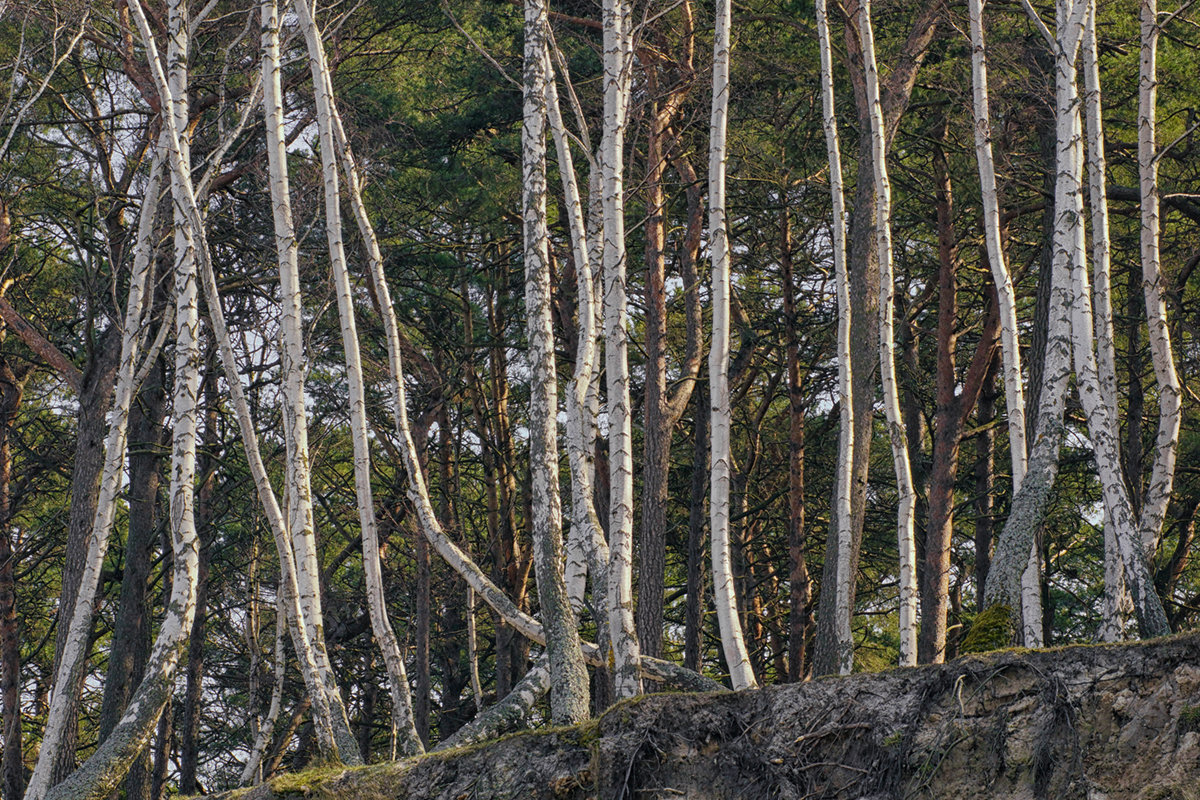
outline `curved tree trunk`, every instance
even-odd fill
[[[725,202],[726,136],[730,87],[729,79],[731,14],[729,0],[718,0],[714,44],[713,81],[709,155],[709,230],[711,243],[713,331],[709,362],[711,410],[711,483],[710,516],[714,596],[723,650],[734,690],[756,688],[757,684],[744,640],[737,604],[730,545],[730,488],[732,473],[730,430],[731,416],[729,382],[730,318],[730,257]]]

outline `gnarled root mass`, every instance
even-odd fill
[[[713,800],[732,798],[1020,798],[1197,798],[1200,793],[1200,677],[1200,634],[1129,645],[1083,646],[1041,651],[1004,651],[962,658],[947,664],[836,678],[736,693],[651,695],[616,705],[598,720],[578,726],[513,735],[499,740],[387,765],[285,776],[255,789],[245,800],[402,800],[406,798],[561,798],[686,797]]]

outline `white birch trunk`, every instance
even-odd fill
[[[575,366],[569,389],[567,415],[567,441],[572,491],[572,522],[566,548],[566,585],[569,598],[577,614],[581,614],[584,608],[588,554],[593,542],[602,536],[593,498],[594,438],[589,438],[588,393],[595,371],[597,331],[592,263],[589,258],[589,242],[576,173],[561,111],[556,84],[549,69],[546,90],[548,121],[555,143],[560,176],[563,184],[565,207],[563,211],[568,218],[573,258],[576,265],[577,315],[577,342]]]
[[[523,636],[545,645],[543,625],[517,606],[444,531],[432,507],[408,418],[398,324],[383,271],[383,263],[377,240],[362,200],[354,161],[335,104],[331,109],[338,151],[348,183],[347,195],[366,245],[372,286],[378,303],[387,341],[395,427],[401,442],[400,452],[409,480],[409,497],[417,513],[420,529],[438,553],[501,618]],[[645,675],[681,689],[710,691],[721,688],[715,681],[666,661],[650,658],[640,658],[640,669]],[[580,642],[585,660],[592,665],[605,666],[607,662],[598,646],[589,642]],[[595,575],[599,565],[594,564],[590,567]],[[603,550],[595,554],[603,559]]]
[[[165,618],[159,630],[143,677],[119,723],[82,766],[56,786],[47,790],[47,781],[31,784],[25,796],[30,800],[97,800],[114,790],[150,739],[171,690],[174,671],[185,648],[195,612],[199,567],[199,542],[194,519],[194,491],[200,374],[199,325],[195,241],[185,209],[190,182],[183,168],[187,154],[178,133],[177,120],[187,120],[187,9],[183,0],[172,0],[168,7],[168,54],[169,82],[163,75],[144,17],[138,8],[137,18],[166,106],[163,118],[166,144],[172,163],[172,193],[175,200],[175,254],[174,285],[176,340],[175,386],[172,404],[173,439],[170,490],[170,521],[174,561],[172,588]],[[122,362],[118,391],[126,394],[125,417],[133,391],[131,383],[133,358]],[[113,441],[121,445],[115,458],[119,463],[123,456],[124,430]],[[124,344],[138,333],[129,326],[124,333],[122,356],[127,355]],[[136,317],[127,314],[127,322],[140,319],[140,306]],[[148,224],[152,227],[153,213],[150,209]],[[143,244],[139,223],[139,251]]]
[[[730,544],[730,493],[732,458],[730,437],[731,415],[728,376],[730,340],[730,258],[725,204],[726,142],[730,85],[731,12],[729,0],[717,0],[716,7],[709,156],[709,220],[712,267],[712,342],[709,357],[711,416],[711,490],[710,513],[714,603],[716,608],[722,645],[734,690],[758,688],[744,639],[737,603]]]
[[[576,617],[568,599],[565,581],[557,434],[557,390],[547,218],[546,138],[549,53],[546,44],[548,20],[545,0],[525,0],[525,24],[522,148],[523,181],[522,202],[528,354],[531,370],[530,403],[530,443],[533,553],[536,583],[547,641],[551,686],[551,720],[556,724],[575,724],[589,717],[588,673],[581,654]]]
[[[1106,186],[1106,165],[1097,43],[1096,39],[1094,2],[1089,2],[1082,39],[1082,57],[1085,86],[1084,101],[1087,141],[1086,151],[1092,236],[1092,293],[1097,374],[1100,389],[1099,396],[1110,425],[1116,426],[1118,420],[1116,371],[1111,294],[1110,243]],[[1105,588],[1099,637],[1103,641],[1114,642],[1123,638],[1124,616],[1129,600],[1124,584],[1121,558],[1112,519],[1106,510],[1103,523],[1105,578]]]
[[[852,384],[850,345],[851,323],[850,287],[846,259],[846,215],[842,166],[835,104],[832,57],[826,0],[816,0],[816,17],[819,45],[823,118],[833,210],[831,228],[838,315],[838,402],[840,406],[839,443],[833,514],[837,522],[838,562],[834,627],[840,674],[849,674],[853,667],[853,640],[851,626],[849,555],[852,544],[851,476],[854,450]]]
[[[166,145],[163,135],[156,151],[139,215],[137,236],[122,335],[122,346],[112,410],[105,442],[105,457],[85,568],[74,608],[66,619],[69,626],[66,649],[60,661],[38,758],[25,794],[26,800],[41,800],[47,793],[52,772],[72,709],[78,701],[72,688],[77,686],[85,663],[94,607],[93,603],[114,521],[117,497],[122,487],[129,413],[137,385],[134,380],[149,276],[153,266],[155,216],[158,207]]]
[[[970,34],[972,45],[972,71],[975,149],[980,176],[986,247],[994,285],[997,293],[1001,327],[1001,343],[1008,429],[1014,493],[1020,489],[1028,466],[1028,444],[1025,424],[1026,416],[1014,286],[1008,269],[1001,239],[999,202],[992,149],[985,37],[983,25],[983,0],[969,0]],[[1023,641],[1028,648],[1042,646],[1042,615],[1039,560],[1035,541],[1021,580],[1021,610]]]
[[[1082,174],[1083,168],[1083,132],[1073,69],[1066,79],[1070,102],[1068,117],[1069,133],[1065,143],[1060,129],[1060,151],[1059,182],[1065,184],[1066,205],[1059,208],[1059,224],[1067,227],[1073,296],[1071,319],[1078,392],[1086,415],[1091,442],[1095,454],[1105,505],[1106,515],[1122,557],[1126,585],[1133,599],[1142,635],[1162,635],[1169,632],[1164,612],[1151,584],[1139,532],[1121,467],[1119,448],[1119,431],[1110,398],[1105,397],[1097,366],[1093,340],[1097,324],[1107,325],[1094,320],[1090,282],[1086,264],[1083,218]],[[1064,31],[1060,23],[1059,38],[1079,42],[1086,26],[1083,20]],[[1090,9],[1091,0],[1074,0]]]
[[[399,748],[404,755],[418,754],[424,750],[415,727],[407,678],[399,645],[386,611],[379,554],[377,525],[370,482],[371,467],[365,392],[352,291],[343,244],[340,202],[341,197],[331,80],[318,30],[307,0],[294,0],[293,4],[308,47],[310,70],[313,77],[321,155],[327,241],[336,292],[348,386],[356,494],[363,548],[369,610],[373,632],[382,652],[389,676],[394,722],[397,728]],[[335,707],[335,733],[339,739],[339,751],[353,743],[344,709]],[[321,663],[332,704],[335,698],[341,703],[335,680],[326,655]],[[316,563],[315,538],[308,535],[303,542],[305,557]],[[319,596],[317,592],[315,611],[319,620]],[[323,644],[323,636],[314,635],[314,642]],[[293,531],[293,540],[300,544],[300,537]]]
[[[1035,437],[1024,478],[1014,496],[1010,514],[999,539],[985,589],[985,605],[1007,605],[1023,630],[1035,623],[1021,618],[1021,609],[1029,603],[1023,595],[1032,582],[1021,579],[1028,571],[1037,533],[1058,468],[1059,451],[1064,433],[1062,420],[1071,368],[1070,273],[1076,250],[1074,227],[1082,223],[1073,211],[1070,193],[1079,189],[1070,176],[1073,140],[1078,135],[1072,116],[1076,111],[1075,66],[1078,47],[1078,32],[1072,41],[1067,40],[1068,28],[1081,29],[1083,16],[1081,0],[1059,0],[1057,10],[1060,39],[1053,36],[1029,3],[1023,3],[1031,19],[1051,50],[1055,52],[1057,168],[1055,195],[1056,220],[1053,235],[1052,283],[1042,381]]]
[[[1158,184],[1158,156],[1156,142],[1156,110],[1157,88],[1156,59],[1159,26],[1156,0],[1141,0],[1141,41],[1139,66],[1138,156],[1141,215],[1140,243],[1144,296],[1152,359],[1158,390],[1159,419],[1154,462],[1141,513],[1141,545],[1148,559],[1153,558],[1159,540],[1172,490],[1181,421],[1181,387],[1174,363],[1162,289],[1163,279],[1160,256],[1160,192]]]
[[[281,567],[282,591],[286,599],[294,646],[312,699],[319,746],[327,756],[337,758],[337,748],[331,735],[329,705],[318,672],[309,637],[299,606],[295,563],[287,532],[287,525],[272,488],[258,446],[257,437],[224,317],[204,234],[201,214],[190,180],[190,171],[183,160],[181,148],[168,148],[173,174],[189,176],[183,182],[183,207],[193,231],[198,231],[198,254],[211,326],[220,353],[230,395],[257,493],[274,536]],[[152,73],[161,96],[169,96],[168,84],[159,67],[157,52],[151,40],[147,45]],[[140,10],[135,10],[134,17],[143,36],[149,37],[149,29]]]
[[[890,183],[887,175],[885,134],[870,12],[870,0],[859,0],[859,34],[862,46],[867,97],[871,122],[872,161],[874,165],[876,246],[878,255],[880,290],[879,323],[881,380],[896,477],[898,498],[897,525],[900,568],[899,583],[900,605],[900,665],[916,665],[917,603],[916,553],[914,524],[915,510],[915,494],[899,397],[895,367],[893,258],[890,221],[891,205]]]
[[[632,577],[633,525],[633,456],[629,378],[626,281],[627,271],[624,220],[623,152],[630,90],[631,48],[628,0],[605,0],[603,7],[604,119],[600,161],[603,173],[604,230],[603,249],[605,291],[604,312],[610,478],[608,600],[615,694],[621,699],[641,694],[642,686],[638,664],[640,655],[633,613]]]
[[[466,599],[467,607],[466,615],[467,631],[467,642],[470,684],[477,714],[482,709],[484,697],[480,676],[476,624],[476,609],[475,590],[468,586]]]

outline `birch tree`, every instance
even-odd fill
[[[548,248],[546,158],[547,94],[547,10],[544,0],[525,0],[525,40],[524,101],[522,137],[524,258],[525,262],[527,329],[531,367],[530,444],[533,513],[532,526],[535,572],[549,660],[552,718],[556,724],[574,724],[587,718],[589,705],[588,676],[581,652],[575,614],[569,602],[563,572],[562,518],[558,477],[557,410],[557,382],[551,309],[552,297]]]
[[[605,0],[602,11],[603,33],[603,130],[600,161],[603,177],[603,237],[604,315],[610,481],[609,535],[610,555],[608,575],[609,629],[613,653],[614,687],[618,698],[626,698],[642,693],[638,661],[640,656],[633,612],[632,579],[633,525],[633,463],[626,285],[627,269],[624,218],[624,141],[628,115],[632,50],[628,0]]]
[[[140,346],[147,286],[153,266],[155,221],[161,187],[165,142],[160,139],[160,148],[154,159],[139,215],[137,241],[123,324],[120,363],[104,451],[105,455],[99,494],[82,582],[68,620],[67,648],[60,657],[50,706],[37,762],[25,792],[26,800],[42,800],[51,787],[52,773],[77,698],[74,691],[84,668],[92,624],[93,602],[112,529],[118,496],[124,477],[124,459],[130,409],[137,386],[135,379]]]
[[[1002,371],[1006,403],[1006,421],[1008,430],[1014,493],[1019,490],[1028,467],[1028,441],[1015,291],[1002,244],[1000,208],[991,138],[991,120],[983,13],[983,0],[969,0],[969,20],[972,58],[974,137],[981,190],[986,251],[997,296],[1001,330]],[[1042,615],[1039,558],[1036,541],[1031,547],[1028,565],[1022,575],[1020,608],[1023,642],[1031,648],[1042,644]]]
[[[1085,17],[1081,50],[1085,88],[1086,158],[1091,216],[1094,336],[1100,400],[1107,420],[1118,420],[1114,335],[1112,319],[1110,256],[1111,246],[1109,231],[1103,122],[1098,51],[1095,26],[1095,7],[1092,3]],[[1104,641],[1116,641],[1123,637],[1123,617],[1130,600],[1125,589],[1120,551],[1112,519],[1105,510],[1103,525],[1105,585],[1099,638]]]
[[[712,96],[709,155],[709,223],[711,244],[713,331],[709,362],[711,417],[711,490],[710,515],[714,594],[722,645],[734,690],[757,688],[738,612],[730,544],[730,485],[732,469],[730,434],[731,415],[728,379],[730,339],[730,258],[725,204],[726,156],[727,148],[726,135],[728,122],[731,14],[729,0],[718,0],[715,23]]]
[[[837,352],[838,371],[837,394],[840,410],[837,465],[834,499],[838,547],[840,553],[850,553],[852,536],[851,491],[854,438],[854,413],[850,351],[851,319],[850,288],[846,259],[846,216],[840,147],[834,93],[832,57],[826,0],[816,0],[816,19],[819,44],[823,123],[826,145],[832,206],[831,232],[838,313]],[[838,673],[849,674],[853,666],[852,610],[850,599],[850,559],[844,558],[838,562],[834,629]]]
[[[1157,547],[1172,492],[1181,421],[1182,389],[1175,367],[1163,293],[1163,277],[1160,252],[1160,191],[1158,180],[1159,152],[1156,139],[1157,73],[1157,46],[1161,28],[1156,0],[1140,0],[1140,25],[1138,129],[1138,159],[1141,221],[1140,242],[1143,288],[1152,360],[1158,391],[1159,421],[1153,466],[1141,514],[1140,543],[1147,559],[1152,558]]]
[[[879,329],[881,381],[898,491],[897,530],[899,549],[899,595],[900,665],[916,665],[917,601],[916,554],[914,526],[915,510],[915,494],[896,379],[893,327],[894,287],[891,229],[891,193],[886,164],[886,144],[869,0],[859,0],[858,25],[864,60],[865,82],[870,113],[875,210],[876,245],[879,263],[880,318]],[[939,596],[948,596],[948,574],[939,575]],[[937,625],[940,621],[925,619],[925,625]]]
[[[182,0],[173,0],[168,7],[168,77],[162,71],[153,37],[139,6],[134,13],[160,94],[166,103],[162,116],[165,144],[172,171],[171,189],[175,204],[175,268],[173,277],[175,306],[175,384],[172,406],[173,435],[170,493],[170,524],[174,568],[170,600],[143,678],[119,723],[83,765],[54,788],[48,786],[49,769],[56,754],[52,747],[39,755],[39,767],[45,761],[40,777],[36,769],[26,793],[27,800],[96,800],[114,790],[147,743],[171,690],[174,671],[186,645],[195,610],[200,548],[193,515],[200,370],[197,258],[193,224],[198,220],[188,218],[184,209],[195,205],[178,123],[187,120],[186,92],[187,10]],[[125,417],[132,392],[133,361],[123,358],[117,396],[124,399]],[[117,447],[113,458],[119,466],[124,454],[124,421],[109,433]],[[136,337],[138,315],[127,315],[125,338]],[[123,356],[133,351],[123,343]],[[83,614],[74,614],[73,626]],[[107,539],[106,532],[93,539]]]
[[[370,451],[365,391],[353,295],[342,237],[341,190],[332,83],[319,31],[307,0],[294,0],[293,5],[307,48],[315,96],[323,182],[326,237],[335,287],[348,386],[357,509],[362,537],[368,596],[372,628],[383,654],[388,673],[400,751],[407,756],[424,751],[414,724],[411,697],[402,656],[384,604],[377,526],[371,483]],[[331,701],[340,697],[328,658],[317,650]],[[303,542],[305,559],[315,559],[315,547],[306,536]],[[340,723],[346,712],[335,707],[336,732],[340,732]]]
[[[1056,30],[1052,34],[1027,2],[1026,9],[1055,56],[1056,102],[1056,171],[1053,282],[1045,366],[1036,440],[1025,485],[1016,494],[984,594],[989,604],[1001,603],[1006,598],[1016,608],[1015,554],[1031,542],[1057,469],[1058,450],[1062,435],[1062,411],[1070,368],[1069,353],[1074,350],[1074,365],[1103,490],[1106,519],[1111,523],[1121,555],[1125,582],[1132,597],[1142,635],[1160,635],[1169,631],[1163,610],[1149,577],[1120,463],[1114,419],[1109,418],[1107,402],[1102,399],[1093,340],[1095,331],[1090,283],[1086,268],[1082,200],[1083,130],[1075,70],[1090,0],[1060,0],[1057,6]]]

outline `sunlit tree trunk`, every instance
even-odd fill
[[[56,689],[52,698],[37,762],[25,792],[25,800],[41,800],[47,796],[53,781],[53,771],[78,701],[76,692],[85,663],[92,624],[93,600],[99,581],[115,515],[117,498],[123,482],[128,420],[135,389],[136,369],[148,280],[152,266],[154,223],[162,177],[164,136],[155,157],[139,217],[136,249],[125,314],[117,381],[107,435],[104,444],[104,464],[101,474],[100,488],[82,577],[71,614],[64,618],[69,626],[54,683]]]
[[[755,688],[757,684],[746,647],[738,612],[730,544],[730,490],[732,467],[730,432],[731,416],[729,382],[730,318],[730,257],[725,202],[726,138],[730,88],[729,78],[731,17],[729,0],[718,0],[714,44],[713,80],[709,154],[709,226],[711,243],[713,331],[709,362],[711,418],[711,486],[710,515],[714,594],[722,645],[734,690]]]
[[[161,625],[144,677],[117,726],[82,766],[50,791],[32,781],[25,797],[55,800],[97,800],[114,790],[148,742],[171,691],[174,672],[187,643],[195,611],[199,561],[199,543],[193,515],[200,373],[197,237],[199,215],[189,216],[188,209],[196,206],[179,131],[179,120],[186,120],[186,50],[175,42],[187,37],[187,12],[182,0],[173,0],[168,9],[172,46],[167,60],[172,79],[163,74],[151,32],[139,7],[134,13],[160,94],[166,100],[163,118],[165,144],[172,171],[172,195],[175,201],[175,385],[172,404],[173,437],[170,494],[170,530],[173,554],[173,579],[166,617]],[[114,406],[127,416],[132,393],[133,359],[123,358]],[[119,473],[124,454],[124,419],[116,436],[111,432],[105,461],[114,461],[114,471]],[[140,288],[136,315],[131,302],[124,337],[136,337],[140,325]],[[135,348],[122,346],[123,357]]]
[[[1079,40],[1082,30],[1084,0],[1058,0],[1058,36],[1052,35],[1030,5],[1025,7],[1055,56],[1056,120],[1056,169],[1051,289],[1047,319],[1047,333],[1039,395],[1036,434],[1024,480],[1015,493],[1009,515],[997,545],[985,589],[985,606],[1006,605],[1022,633],[1022,579],[1058,468],[1058,455],[1064,432],[1063,417],[1067,387],[1071,371],[1071,347],[1072,265],[1082,254],[1082,221],[1079,217],[1081,166],[1078,148],[1081,134],[1075,73]]]
[[[897,524],[900,565],[899,585],[900,601],[900,662],[903,666],[916,664],[916,613],[917,603],[915,534],[914,530],[915,494],[896,380],[893,328],[894,286],[891,231],[891,196],[886,164],[885,132],[870,12],[870,0],[860,0],[858,19],[864,62],[866,88],[870,114],[875,193],[875,224],[880,277],[880,362],[884,401],[892,447],[898,494]],[[938,625],[938,620],[925,619],[925,625]],[[948,592],[948,585],[940,591],[939,596]],[[941,619],[943,643],[945,620]]]
[[[1181,422],[1181,385],[1175,367],[1166,315],[1160,252],[1160,190],[1158,182],[1159,155],[1156,142],[1157,48],[1160,26],[1156,0],[1142,0],[1140,8],[1141,43],[1139,64],[1138,157],[1141,210],[1140,246],[1144,295],[1151,353],[1158,390],[1159,422],[1152,473],[1141,511],[1141,544],[1147,559],[1152,558],[1162,533],[1164,519],[1171,498]]]
[[[559,485],[557,430],[557,382],[552,314],[552,293],[548,247],[546,153],[548,48],[547,43],[547,11],[544,0],[525,0],[524,103],[522,137],[525,299],[531,372],[530,399],[530,449],[533,514],[531,519],[535,572],[549,660],[551,688],[551,719],[557,724],[574,724],[587,718],[589,706],[588,676],[581,652],[575,614],[569,602],[563,572],[562,518]]]
[[[833,78],[832,56],[826,0],[816,0],[816,14],[820,52],[823,120],[829,169],[833,213],[831,226],[838,315],[837,352],[838,373],[837,394],[840,411],[838,453],[834,497],[834,510],[839,556],[837,565],[833,630],[838,673],[848,674],[853,668],[853,642],[851,629],[850,570],[853,525],[851,495],[854,448],[854,412],[850,350],[851,324],[850,286],[846,258],[846,214],[839,138],[836,115]]]
[[[969,20],[972,49],[972,74],[975,148],[980,177],[986,250],[998,300],[1001,331],[1002,367],[1006,404],[1006,420],[1008,428],[1014,492],[1020,488],[1028,466],[1025,399],[1023,385],[1015,290],[1007,265],[1002,240],[1000,211],[992,147],[986,51],[983,21],[983,0],[969,0]],[[1031,549],[1028,565],[1022,576],[1021,612],[1023,640],[1027,647],[1042,645],[1040,573],[1036,543]]]
[[[1099,396],[1106,417],[1113,425],[1118,419],[1114,337],[1112,321],[1110,247],[1106,187],[1106,163],[1094,8],[1089,8],[1082,37],[1081,51],[1085,84],[1084,102],[1087,140],[1086,159],[1091,217],[1094,333]],[[1119,641],[1123,635],[1123,615],[1129,600],[1124,584],[1120,552],[1112,520],[1106,510],[1103,523],[1105,580],[1105,590],[1099,636],[1102,641]]]
[[[630,90],[631,53],[630,12],[627,0],[605,0],[603,8],[604,118],[600,163],[603,175],[604,224],[603,231],[604,310],[610,485],[609,529],[610,558],[608,575],[609,629],[612,644],[614,689],[618,698],[632,697],[642,692],[632,590],[633,516],[633,463],[626,286],[627,266],[624,219],[624,145]]]

